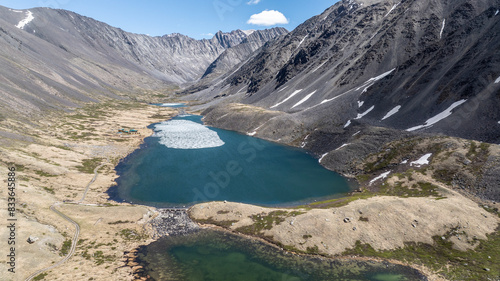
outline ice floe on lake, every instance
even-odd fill
[[[201,124],[186,120],[169,120],[171,121],[166,121],[159,124],[155,125],[155,134],[152,136],[160,138],[159,143],[170,148],[181,149],[197,149],[218,147],[226,144],[221,140],[216,132]]]

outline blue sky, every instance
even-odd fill
[[[338,0],[316,0],[312,1],[296,0],[185,0],[149,0],[144,1],[134,0],[0,0],[0,5],[16,9],[23,9],[35,7],[47,7],[65,9],[102,21],[130,32],[159,36],[176,32],[198,39],[210,37],[219,30],[226,32],[237,29],[262,29],[277,26],[281,26],[291,30],[309,18],[322,12]],[[270,26],[261,25],[277,23]]]

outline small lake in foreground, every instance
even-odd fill
[[[116,169],[119,177],[116,181],[118,185],[109,191],[111,199],[159,207],[181,207],[209,201],[228,201],[254,204],[264,206],[289,206],[341,196],[351,190],[349,182],[338,174],[323,168],[316,159],[303,150],[262,140],[235,132],[204,126],[199,115],[183,115],[161,123],[152,125],[156,134],[145,139],[144,144],[120,163]]]
[[[211,230],[202,230],[186,236],[165,237],[147,246],[141,247],[138,254],[138,262],[145,267],[146,273],[156,280],[205,281],[209,280],[218,281],[314,281],[338,280],[351,281],[360,280],[377,281],[409,281],[428,280],[416,270],[405,266],[379,262],[342,260],[337,260],[315,257],[300,256],[282,251],[261,242],[243,238],[229,233]]]

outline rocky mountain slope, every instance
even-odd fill
[[[309,141],[322,139],[321,135],[334,134],[337,141],[329,149],[337,148],[355,133],[369,127],[384,127],[408,134],[419,133],[443,134],[495,143],[500,143],[500,6],[499,0],[421,0],[343,0],[302,24],[289,34],[265,45],[262,50],[246,63],[236,67],[215,86],[188,97],[224,104],[222,97],[229,97],[226,102],[240,102],[287,113],[270,118],[245,132],[262,137],[288,143],[301,143],[310,149]],[[220,119],[226,113],[223,107],[208,109],[206,120],[210,123],[233,129],[241,128],[230,115]]]
[[[239,64],[243,64],[249,60],[265,43],[288,33],[286,29],[280,27],[267,30],[252,30],[247,32],[248,36],[239,45],[227,49],[213,62],[208,67],[200,80],[183,90],[183,94],[196,92],[210,87],[220,81],[220,77],[229,74],[232,68]]]
[[[0,6],[0,58],[2,66],[0,70],[0,106],[4,117],[22,113],[22,115],[35,115],[47,109],[62,109],[76,106],[84,102],[101,100],[106,97],[119,98],[118,93],[127,93],[132,96],[140,96],[144,91],[153,90],[163,91],[172,85],[178,85],[198,79],[207,71],[207,67],[225,51],[237,46],[244,41],[246,45],[256,39],[261,46],[265,41],[287,32],[283,29],[274,29],[259,31],[262,36],[254,39],[248,37],[250,33],[239,30],[228,33],[218,32],[211,40],[198,40],[179,34],[173,34],[160,37],[129,33],[101,22],[68,11],[43,8],[38,8],[27,10],[13,10]],[[240,62],[248,52],[235,59],[225,60],[225,67],[231,67]]]

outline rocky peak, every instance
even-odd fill
[[[212,39],[212,42],[219,44],[225,48],[230,48],[235,46],[241,43],[248,35],[244,32],[238,29],[227,33],[220,31],[217,32]]]

